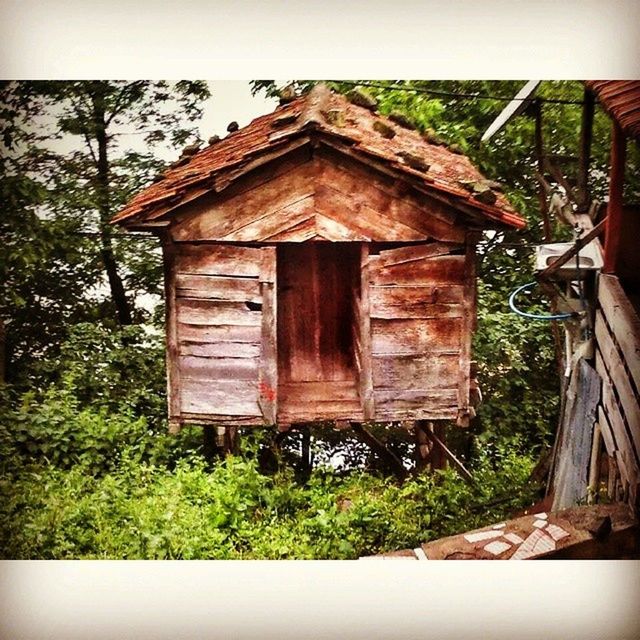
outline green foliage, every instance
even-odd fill
[[[343,477],[326,468],[316,468],[307,484],[297,484],[287,471],[269,477],[260,473],[254,458],[230,457],[210,470],[197,457],[184,457],[173,470],[141,460],[125,449],[116,468],[102,476],[94,477],[81,459],[68,471],[52,465],[29,467],[12,479],[5,475],[0,482],[0,537],[3,541],[0,555],[5,558],[134,558],[229,559],[350,558],[401,548],[414,547],[424,541],[490,523],[528,503],[530,496],[525,486],[533,461],[506,449],[499,451],[492,466],[485,457],[477,465],[478,488],[472,488],[450,471],[433,476],[423,475],[400,486],[370,474],[354,472]]]

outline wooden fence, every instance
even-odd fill
[[[599,280],[598,301],[595,323],[596,369],[602,379],[602,398],[598,411],[592,463],[597,460],[596,445],[600,437],[610,459],[609,486],[611,496],[627,500],[637,508],[640,499],[640,317],[622,287],[617,277],[610,275],[601,275]],[[612,475],[617,486],[612,486]]]

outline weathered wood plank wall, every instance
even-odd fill
[[[217,416],[248,424],[261,424],[274,418],[273,406],[261,407],[258,402],[261,382],[267,385],[273,382],[273,366],[268,366],[269,346],[263,339],[264,292],[269,290],[269,269],[262,270],[262,265],[271,261],[275,264],[274,249],[218,245],[195,245],[181,242],[177,245],[175,263],[175,330],[177,342],[177,360],[180,380],[179,397],[181,415],[195,422],[215,422]],[[273,296],[267,296],[268,309],[273,321]]]
[[[464,252],[464,246],[433,242],[426,244],[383,250],[369,258],[371,336],[373,389],[376,418],[382,420],[407,419],[451,419],[457,416],[464,308],[463,299],[465,276],[465,255],[452,255],[452,251]]]
[[[602,395],[602,406],[599,412],[599,426],[608,454],[614,458],[630,502],[635,505],[640,498],[640,320],[616,276],[601,274],[598,295],[599,308],[596,314],[595,327],[596,345],[596,368],[603,380]]]

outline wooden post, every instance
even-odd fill
[[[407,471],[399,457],[392,451],[381,441],[366,429],[362,424],[353,422],[351,425],[353,432],[375,452],[386,464],[401,481],[405,479],[407,475]]]
[[[585,87],[584,92],[584,99],[582,113],[581,132],[577,186],[577,212],[582,213],[586,212],[589,207],[589,187],[588,183],[591,147],[595,101],[595,97],[592,91]]]
[[[216,457],[218,453],[217,438],[217,432],[216,427],[210,426],[203,426],[203,453],[204,457],[208,462],[212,462]]]
[[[615,273],[622,232],[622,217],[624,173],[626,150],[626,140],[623,130],[617,122],[613,121],[611,149],[611,162],[609,188],[609,200],[607,212],[607,221],[605,231],[604,260],[603,273]]]
[[[600,459],[602,448],[602,438],[599,426],[597,422],[594,427],[593,434],[589,473],[588,490],[588,503],[593,504],[598,500],[599,486]]]
[[[260,285],[262,300],[261,343],[259,374],[259,403],[265,424],[275,424],[277,420],[278,386],[277,331],[277,300],[276,277],[276,247],[265,247],[262,251],[262,260],[260,272]]]
[[[429,465],[433,448],[433,444],[424,431],[423,421],[415,421],[413,424],[413,428],[416,446],[415,454],[416,460],[416,470],[421,471],[427,468]]]
[[[539,101],[535,101],[535,153],[538,173],[543,176],[544,174],[544,155],[542,125],[542,106]],[[543,227],[545,242],[552,242],[552,231],[548,213],[548,209],[546,191],[543,184],[539,182],[538,193],[539,208],[543,223]]]
[[[301,427],[302,440],[301,445],[301,470],[304,477],[309,477],[312,471],[311,456],[311,433],[309,425],[305,425],[304,427]]]
[[[469,405],[471,371],[471,347],[472,337],[476,322],[476,243],[478,239],[476,233],[468,233],[466,239],[463,314],[461,333],[461,340],[459,360],[458,413],[457,425],[463,427],[469,427],[470,419],[475,415],[475,411],[471,412]]]
[[[167,395],[169,414],[169,432],[175,435],[180,431],[181,424],[179,419],[181,411],[180,402],[180,382],[176,308],[175,277],[175,250],[173,241],[168,232],[162,236],[163,261],[165,280],[165,323],[167,352],[166,356],[167,386]]]
[[[373,390],[372,361],[371,334],[371,318],[369,268],[369,243],[361,243],[361,259],[360,263],[361,281],[360,337],[361,345],[360,395],[362,400],[364,420],[372,420],[375,416],[375,406]]]

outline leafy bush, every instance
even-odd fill
[[[531,500],[526,485],[533,461],[506,449],[494,457],[494,467],[485,456],[474,471],[479,483],[475,488],[463,482],[452,470],[414,478],[401,485],[362,471],[340,476],[328,468],[316,468],[307,484],[297,483],[289,470],[269,476],[260,473],[255,457],[229,457],[210,471],[195,454],[181,459],[173,470],[148,462],[140,462],[129,447],[109,473],[94,477],[82,461],[67,470],[51,465],[32,465],[10,479],[6,474],[0,482],[0,520],[1,556],[5,558],[212,558],[222,559],[261,558],[346,558],[417,545],[424,541],[490,523]],[[490,500],[496,503],[490,508],[484,505]]]

